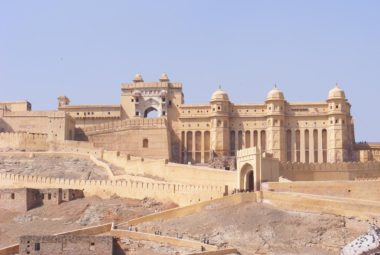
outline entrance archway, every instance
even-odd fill
[[[254,173],[255,173],[252,165],[248,163],[247,163],[243,165],[243,166],[240,170],[239,176],[240,182],[239,189],[247,191],[255,191],[255,182]]]
[[[158,114],[158,113],[157,109],[153,107],[151,107],[147,108],[144,112],[144,118],[155,118],[159,117]]]
[[[252,169],[251,171],[247,171],[249,172],[247,173],[245,178],[246,188],[245,186],[246,191],[254,191],[254,173]]]

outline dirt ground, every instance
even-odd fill
[[[48,177],[90,180],[108,179],[108,176],[104,169],[95,165],[92,161],[84,159],[80,159],[72,157],[62,157],[58,156],[54,157],[50,157],[39,155],[32,158],[13,156],[2,156],[0,158],[0,173],[9,173],[25,175],[35,175]]]
[[[19,235],[34,235],[52,234],[100,224],[115,221],[124,221],[151,213],[157,210],[163,210],[176,206],[172,204],[162,204],[150,199],[140,200],[116,198],[105,199],[103,200],[97,197],[90,197],[79,199],[57,205],[47,205],[36,208],[24,213],[19,213],[6,210],[0,208],[0,247],[4,247],[18,242]]]
[[[219,246],[232,246],[238,249],[241,254],[308,254],[322,255],[339,254],[340,248],[367,231],[368,223],[336,216],[324,214],[303,213],[282,211],[266,204],[243,203],[237,206],[225,207],[221,204],[210,207],[199,213],[180,218],[157,222],[145,223],[138,226],[140,231],[152,233],[157,230],[161,231],[163,235],[175,236],[180,235],[187,239],[199,240],[206,239],[212,244]]]

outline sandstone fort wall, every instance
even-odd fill
[[[125,169],[127,173],[134,174],[155,176],[163,179],[169,182],[202,185],[208,185],[211,183],[218,186],[228,186],[228,191],[233,190],[236,186],[236,171],[229,171],[213,169],[212,168],[189,165],[170,163],[166,160],[155,160],[136,157],[133,157],[113,151],[103,151],[103,159],[117,166]]]
[[[297,193],[275,192],[263,191],[261,194],[262,201],[285,210],[305,212],[321,213],[325,213],[349,217],[357,217],[364,220],[367,220],[380,217],[380,202],[364,200],[322,196],[316,195]]]
[[[354,162],[332,163],[324,163],[320,164],[314,163],[291,163],[289,162],[280,164],[280,175],[285,178],[294,181],[316,181],[339,180],[352,180],[360,178],[373,178],[380,177],[380,162],[371,161],[373,162]]]
[[[48,145],[47,141],[48,137],[46,134],[42,134],[20,133],[10,133],[2,132],[4,133],[0,133],[0,148],[10,148],[19,150],[42,151],[48,150]]]
[[[0,188],[21,188],[25,187],[32,188],[52,188],[75,189],[82,189],[86,197],[87,196],[96,195],[105,198],[115,194],[124,197],[139,199],[150,197],[162,201],[172,201],[180,205],[185,205],[217,198],[224,196],[225,191],[225,187],[221,186],[176,184],[160,183],[139,182],[116,180],[74,180],[58,178],[31,176],[26,176],[11,174],[0,174]]]
[[[328,196],[335,196],[354,199],[360,199],[367,200],[380,201],[380,180],[376,181],[328,181],[306,182],[293,182],[277,183],[271,182],[262,184],[263,189],[272,191],[281,192],[288,192],[303,193],[319,195]]]

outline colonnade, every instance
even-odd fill
[[[327,129],[288,129],[286,132],[286,160],[290,162],[320,163],[327,162]]]
[[[254,147],[258,147],[259,148],[263,151],[265,151],[266,147],[266,131],[264,130],[244,130],[246,131],[239,130],[237,131],[234,130],[230,131],[230,150],[231,156],[236,156],[236,151],[239,150],[246,148]]]
[[[285,131],[286,155],[286,161],[293,162],[320,163],[327,162],[327,129],[289,129]],[[195,163],[207,163],[211,158],[210,135],[210,131],[181,131],[181,162],[184,163],[190,162]],[[230,130],[230,152],[231,156],[236,156],[236,151],[246,148],[253,147],[257,147],[262,151],[266,151],[267,134],[265,130]]]
[[[197,163],[205,163],[209,161],[211,156],[210,137],[210,131],[181,131],[181,161],[184,163],[190,162]]]

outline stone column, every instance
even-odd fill
[[[245,131],[246,130],[242,130],[242,149],[245,149],[246,148],[245,139],[245,134],[246,136]]]
[[[291,162],[296,162],[297,157],[296,152],[296,134],[294,129],[290,129],[291,131]]]
[[[238,149],[239,151],[238,144],[239,146],[238,135],[239,131],[237,129],[235,132],[235,157],[237,154]]]
[[[304,150],[306,150],[305,135],[305,131],[304,129],[300,129],[300,162],[306,162],[306,159],[305,155],[306,151]]]
[[[192,131],[192,154],[193,162],[196,162],[196,131]]]
[[[312,163],[314,162],[314,129],[309,129],[309,162]]]
[[[261,147],[261,130],[257,130],[257,148],[261,149],[260,150],[260,152],[262,148]]]
[[[188,163],[187,154],[188,149],[187,146],[187,132],[185,129],[184,134],[184,144],[183,159],[183,163],[186,164]]]
[[[319,163],[323,163],[323,154],[322,139],[322,129],[318,129],[318,161]]]
[[[251,132],[251,146],[249,147],[254,147],[254,130],[249,131]]]
[[[204,163],[205,163],[205,152],[204,141],[205,141],[204,137],[205,131],[201,131],[201,162]]]

